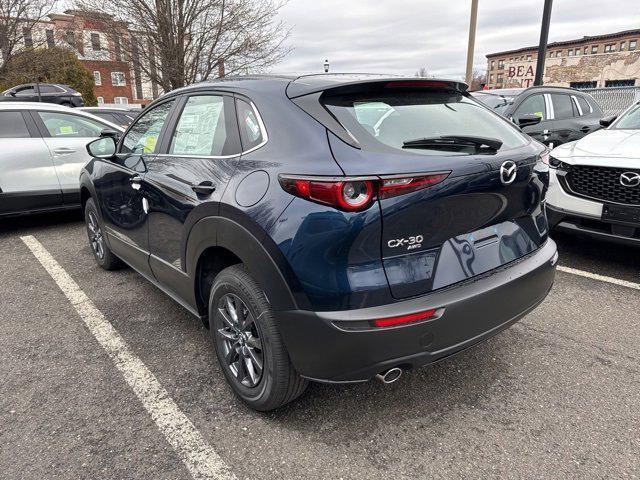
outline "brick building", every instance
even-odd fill
[[[61,46],[72,50],[83,65],[93,74],[95,83],[94,92],[99,104],[147,104],[161,93],[161,89],[144,77],[140,71],[136,71],[124,58],[119,44],[120,39],[106,33],[104,24],[87,12],[69,10],[62,14],[49,14],[48,19],[37,23],[33,29],[23,29],[21,43],[23,47],[47,48],[55,46]],[[126,33],[131,36],[131,32]]]
[[[543,79],[544,85],[568,86],[579,88],[614,87],[621,86],[640,86],[640,29],[636,29],[598,36],[586,36],[580,39],[548,43]],[[495,53],[487,55],[487,85],[488,89],[499,88],[527,87],[533,85],[537,60],[537,46]]]

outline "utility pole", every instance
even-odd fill
[[[542,21],[537,61],[534,86],[542,85],[545,65],[547,47],[549,28],[552,6],[552,0],[545,0]]]
[[[473,75],[473,63],[475,43],[476,32],[477,18],[478,0],[472,0],[471,7],[470,25],[469,30],[468,49],[467,53],[466,74],[466,83],[470,86],[472,81]]]

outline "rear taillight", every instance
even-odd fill
[[[408,193],[440,183],[448,176],[450,172],[425,175],[419,175],[407,177],[379,178],[372,177],[362,178],[348,178],[350,177],[325,179],[321,177],[303,177],[282,175],[279,179],[282,188],[290,194],[315,202],[332,206],[344,211],[360,211],[368,208],[378,196],[382,199],[389,198]]]

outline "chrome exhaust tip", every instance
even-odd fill
[[[380,381],[385,384],[389,384],[393,383],[398,380],[402,376],[403,370],[398,367],[394,367],[390,369],[380,373],[375,376]]]

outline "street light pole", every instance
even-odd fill
[[[542,85],[546,56],[548,38],[549,28],[552,6],[552,0],[545,0],[542,21],[540,39],[538,49],[538,53],[535,77],[534,82],[534,86]]]
[[[466,76],[465,80],[468,85],[471,85],[472,80],[473,76],[473,62],[475,43],[476,32],[477,18],[478,0],[472,0],[469,33],[468,46],[466,68]]]

